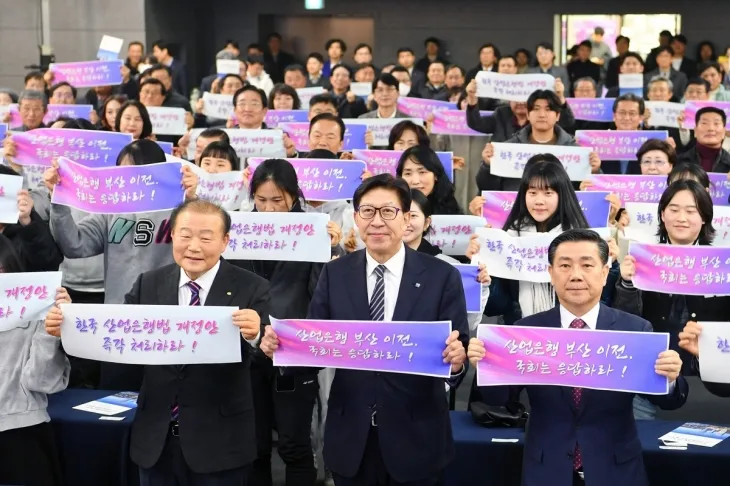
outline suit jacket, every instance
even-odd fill
[[[378,436],[383,459],[388,472],[398,482],[410,482],[430,477],[442,471],[453,458],[455,453],[443,379],[423,376],[337,369],[331,389],[324,442],[324,460],[333,472],[346,477],[353,477],[359,469],[370,430],[373,411],[377,411]],[[459,272],[451,264],[407,248],[405,263],[393,321],[428,321],[451,320],[453,329],[459,331],[461,341],[467,347],[468,327],[464,294]],[[366,278],[366,250],[360,250],[325,264],[309,308],[308,319],[341,320],[370,320]]]
[[[170,68],[172,72],[172,86],[173,90],[178,92],[181,95],[185,97],[189,96],[187,76],[186,68],[185,64],[173,58],[173,62]]]
[[[274,83],[282,83],[284,80],[284,71],[287,66],[298,63],[292,54],[281,50],[275,58],[270,52],[266,52],[264,56],[265,70],[269,75],[271,79]]]
[[[554,65],[545,71],[539,66],[533,67],[529,67],[525,73],[532,74],[550,74],[555,78],[559,78],[563,82],[565,89],[566,94],[571,92],[571,85],[569,77],[566,68],[561,66],[556,66]]]
[[[697,62],[694,60],[685,56],[682,59],[682,61],[678,70],[679,71],[685,74],[688,80],[694,78],[698,75],[697,70]]]
[[[142,468],[150,468],[158,462],[169,433],[171,406],[176,399],[179,405],[180,443],[187,464],[195,473],[212,473],[245,466],[256,458],[255,426],[249,366],[253,349],[241,336],[242,363],[175,366],[146,366],[131,435],[130,453],[132,460]],[[268,321],[270,301],[268,282],[250,272],[237,268],[221,259],[220,267],[205,302],[205,306],[230,306],[255,310],[261,318],[262,329]],[[178,306],[178,286],[180,278],[180,266],[173,264],[140,275],[131,290],[125,297],[125,304]]]
[[[593,486],[614,486],[619,485],[648,486],[642,455],[642,449],[633,415],[633,394],[629,393],[584,389],[579,410],[574,407],[571,387],[549,386],[530,386],[522,387],[499,386],[495,387],[482,387],[478,390],[484,402],[493,405],[504,405],[523,388],[527,389],[531,406],[531,412],[525,440],[522,479],[522,486],[562,486],[572,484],[573,468],[573,453],[577,442],[580,446],[587,483]],[[645,319],[601,305],[597,322],[597,330],[633,331],[652,332],[651,325]],[[669,410],[681,407],[687,399],[688,385],[684,377],[680,375],[671,394],[644,396],[660,408]],[[561,327],[559,306],[549,310],[517,321],[514,325],[541,327]]]
[[[673,95],[676,100],[681,100],[684,96],[688,81],[687,76],[682,72],[675,70],[672,66],[670,73],[670,80],[673,86]],[[646,87],[652,78],[660,75],[658,68],[657,69],[650,71],[644,75],[644,81]]]

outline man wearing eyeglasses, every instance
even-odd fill
[[[391,73],[382,73],[373,83],[373,88],[374,100],[377,105],[376,109],[360,116],[359,118],[366,119],[380,119],[409,118],[409,116],[397,109],[397,103],[399,95],[399,82]]]
[[[464,377],[464,347],[469,338],[464,292],[459,272],[450,264],[406,247],[402,240],[410,218],[411,197],[408,184],[387,174],[382,174],[366,179],[354,193],[355,220],[366,248],[327,263],[323,269],[309,308],[308,319],[320,320],[365,321],[370,320],[391,322],[408,321],[452,321],[452,332],[444,342],[443,354],[434,358],[451,364],[451,377],[446,381],[453,387]],[[330,395],[324,442],[324,458],[337,486],[374,486],[378,484],[421,486],[441,484],[443,472],[455,454],[447,402],[444,397],[444,379],[417,375],[337,369]],[[278,346],[277,334],[268,325],[260,348],[271,357]]]

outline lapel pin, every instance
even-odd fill
[[[228,296],[231,296],[231,292],[229,290],[227,293]]]
[[[415,283],[415,287],[418,288],[420,288],[420,283]]]

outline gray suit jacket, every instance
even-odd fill
[[[557,66],[554,65],[546,71],[543,71],[539,66],[527,68],[526,74],[551,74],[556,78],[560,78],[564,85],[566,94],[571,92],[570,78],[565,67]]]
[[[673,86],[673,96],[678,100],[682,100],[687,86],[688,80],[685,73],[675,70],[672,66],[670,73],[670,80]],[[644,81],[646,87],[649,83],[654,77],[659,76],[659,69],[655,69],[645,74]]]

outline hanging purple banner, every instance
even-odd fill
[[[632,241],[629,247],[629,254],[635,258],[636,273],[633,278],[633,284],[639,289],[667,294],[688,295],[723,296],[730,295],[730,248],[724,247],[696,246],[678,246],[666,244],[645,244]]]
[[[98,214],[127,214],[171,210],[184,201],[184,191],[182,184],[181,163],[169,162],[136,166],[123,166],[103,168],[92,168],[77,164],[65,158],[58,158],[60,183],[55,187],[51,202]]]
[[[655,363],[659,354],[667,350],[669,343],[669,333],[631,332],[539,327],[488,325],[478,326],[477,337],[485,344],[486,356],[477,365],[477,386],[522,385],[552,385],[657,395],[668,394],[668,379],[655,373]]]
[[[12,138],[16,148],[16,156],[12,159],[16,165],[41,165],[50,166],[54,158],[65,157],[88,167],[110,167],[116,165],[116,160],[119,153],[125,146],[132,142],[132,134],[123,133],[69,129],[53,129],[42,128],[25,132],[13,133]]]
[[[397,103],[397,109],[411,117],[418,118],[425,120],[429,118],[434,112],[444,110],[456,110],[457,108],[456,104],[451,102],[432,100],[419,98],[399,97]]]
[[[283,122],[285,123],[279,123],[278,128],[284,131],[294,143],[297,151],[304,152],[308,152],[310,147],[309,138],[309,130],[310,126],[309,122],[295,123]],[[347,125],[344,140],[343,151],[349,151],[366,148],[365,139],[365,134],[367,127],[364,125]]]
[[[483,191],[482,195],[484,202],[482,209],[482,217],[494,228],[502,229],[506,222],[517,195],[517,191]],[[605,199],[609,192],[582,192],[575,192],[580,205],[583,210],[590,228],[602,228],[607,227],[610,208],[610,202]]]
[[[613,105],[616,99],[610,98],[565,98],[576,120],[590,121],[595,122],[613,122]]]
[[[109,60],[107,61],[89,61],[65,63],[56,63],[50,64],[49,69],[54,73],[54,83],[67,82],[76,88],[122,85],[122,78],[121,69],[123,64],[123,60]]]
[[[599,130],[590,130],[586,131],[580,130],[575,133],[575,138],[578,144],[583,147],[591,147],[599,156],[603,160],[636,160],[636,153],[643,143],[650,139],[666,140],[669,132],[661,130],[640,130],[630,131],[608,130],[603,131]]]
[[[458,110],[443,110],[434,112],[434,119],[432,123],[431,130],[431,134],[452,135],[479,136],[486,135],[468,127],[466,120],[466,112]],[[494,112],[483,111],[479,113],[482,116],[489,116]]]
[[[280,123],[299,123],[308,122],[308,110],[275,110],[271,109],[267,111],[264,120],[268,128],[274,128],[278,127]]]
[[[93,105],[81,105],[49,104],[48,107],[47,112],[43,119],[43,123],[48,126],[61,117],[76,119],[90,120],[93,109]]]
[[[307,200],[318,201],[348,200],[352,198],[355,191],[362,182],[361,177],[366,167],[364,162],[356,160],[312,159],[285,159],[291,163],[297,174],[299,186]],[[262,158],[248,158],[252,178],[257,167],[266,159]]]
[[[730,129],[730,102],[726,101],[688,101],[685,102],[684,110],[685,118],[682,126],[686,129],[695,129],[695,120],[697,111],[702,108],[709,107],[714,107],[724,111],[726,115],[729,119],[726,123],[726,129]]]
[[[322,321],[318,320],[281,320],[271,317],[271,324],[279,339],[279,347],[274,354],[273,361],[275,366],[319,367],[400,373],[448,378],[452,365],[443,362],[442,353],[446,346],[446,341],[451,332],[451,322]]]
[[[352,153],[356,160],[361,160],[365,162],[369,171],[374,175],[388,173],[395,176],[399,160],[403,151],[373,150],[353,150]],[[453,156],[452,152],[436,152],[440,160],[449,179],[453,182]]]
[[[479,269],[478,265],[458,264],[453,265],[460,272],[465,295],[467,312],[477,312],[481,313],[484,310],[481,305],[481,285],[477,279],[479,273]]]

